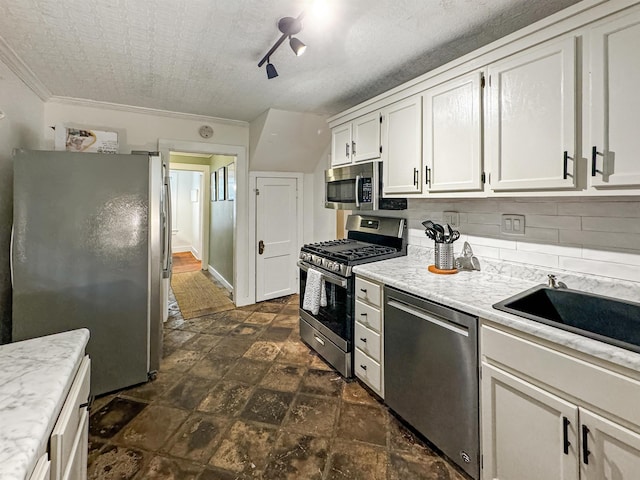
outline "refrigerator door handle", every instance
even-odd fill
[[[170,278],[171,270],[172,227],[171,222],[172,209],[171,204],[171,198],[170,177],[166,175],[164,182],[164,188],[165,192],[164,196],[165,212],[166,216],[165,221],[164,243],[163,248],[164,253],[163,266],[163,278]]]
[[[14,267],[13,263],[14,263],[13,259],[14,237],[14,225],[12,224],[10,240],[10,250],[9,254],[10,266],[10,277],[11,285],[13,288],[14,284]]]

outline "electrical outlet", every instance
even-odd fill
[[[501,233],[511,235],[525,235],[525,216],[516,214],[503,214],[501,222]]]
[[[443,213],[443,223],[448,224],[453,228],[455,228],[459,227],[460,223],[459,218],[459,213],[454,211],[446,211],[444,212]]]

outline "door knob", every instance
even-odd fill
[[[263,240],[260,240],[259,243],[258,248],[259,246],[259,253],[261,256],[264,252],[265,245]]]

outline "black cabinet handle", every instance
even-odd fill
[[[361,341],[365,343],[367,342],[367,338],[360,338]]]
[[[429,186],[431,186],[431,170],[428,166],[426,167],[425,168],[425,184]]]
[[[414,177],[413,182],[414,186],[418,186],[418,169],[416,168],[414,168]]]
[[[567,179],[568,173],[568,151],[564,151],[563,164],[563,179]]]
[[[366,312],[364,313],[359,314],[362,316],[365,316],[366,318],[367,314]]]
[[[569,451],[569,448],[571,444],[568,439],[568,428],[570,424],[570,422],[567,417],[563,417],[563,448],[564,454],[568,455]]]
[[[367,369],[366,365],[362,365],[361,363],[360,367],[364,370],[366,371]]]
[[[584,464],[588,466],[588,458],[590,453],[591,453],[588,448],[588,435],[590,431],[587,426],[583,425],[582,426],[582,459]]]
[[[367,289],[365,289],[361,288],[360,291],[364,293],[368,292],[367,291]]]
[[[356,144],[353,140],[352,142],[352,146],[351,151],[353,156],[354,155],[355,157],[356,153]]]
[[[591,176],[596,176],[596,173],[604,173],[601,171],[597,170],[597,156],[599,155],[604,157],[603,153],[597,151],[597,147],[593,145],[592,149],[591,162]]]

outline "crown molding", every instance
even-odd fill
[[[48,102],[68,105],[115,110],[139,114],[168,117],[170,118],[231,125],[249,127],[249,122],[202,115],[170,111],[158,109],[93,100],[79,98],[59,96],[51,96],[48,100]]]
[[[49,100],[52,95],[50,91],[40,80],[35,74],[6,42],[0,35],[0,60],[30,89],[40,98],[45,102]]]

